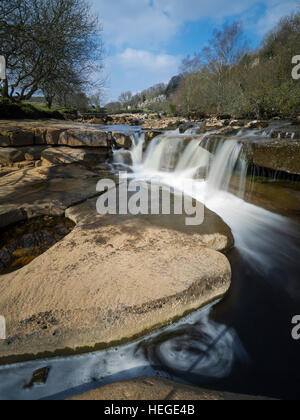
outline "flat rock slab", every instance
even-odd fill
[[[101,216],[96,213],[96,198],[68,210],[65,215],[77,223],[73,231],[61,241],[27,266],[14,273],[2,276],[0,284],[0,314],[6,317],[8,339],[0,343],[0,364],[55,355],[71,354],[110,347],[133,339],[172,322],[186,313],[194,310],[225,294],[230,285],[231,267],[226,257],[219,252],[232,246],[233,242],[231,231],[217,215],[207,210],[204,224],[184,232],[181,221],[163,228],[156,218],[121,216]]]
[[[129,149],[132,145],[131,136],[123,133],[109,131],[96,125],[52,120],[46,121],[6,121],[0,120],[0,147],[17,147],[39,145],[81,147],[89,147],[110,149],[115,146]]]
[[[277,171],[282,171],[287,173],[300,175],[300,140],[290,139],[273,140],[264,138],[258,139],[253,139],[249,138],[241,141],[244,145],[244,150],[247,156],[248,160],[252,161],[255,165],[270,169]]]
[[[106,162],[109,157],[108,151],[95,150],[81,149],[75,149],[68,147],[52,147],[48,148],[42,152],[41,157],[42,160],[51,164],[58,165],[62,164],[81,163],[85,163],[89,165],[97,164]]]
[[[223,135],[212,135],[207,137],[205,142],[200,145],[214,155],[220,142],[236,140],[243,145],[243,150],[244,156],[250,165],[256,165],[260,167],[292,174],[300,175],[300,140],[294,139],[275,139],[263,137],[252,137],[236,138],[226,137]]]
[[[61,166],[52,166],[20,170],[12,172],[0,177],[0,228],[29,218],[46,215],[55,216],[63,215],[66,209],[71,206],[96,195],[96,186],[100,176],[76,164],[72,164]]]
[[[86,401],[213,401],[264,400],[263,398],[230,393],[207,390],[174,382],[164,378],[141,377],[136,379],[110,384],[75,397],[70,398],[69,400]]]

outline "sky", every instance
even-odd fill
[[[105,49],[105,65],[104,74],[106,81],[105,97],[107,102],[117,100],[122,92],[131,91],[135,93],[161,82],[167,83],[178,72],[182,59],[187,56],[201,51],[211,38],[214,29],[236,20],[242,21],[250,45],[254,47],[258,46],[265,34],[284,16],[295,10],[299,4],[298,0],[157,0],[90,0],[93,10],[98,14],[103,27],[103,34]]]

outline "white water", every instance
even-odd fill
[[[191,138],[176,131],[167,133],[154,139],[149,145],[146,151],[142,154],[144,138],[136,139],[130,152],[133,157],[132,162],[133,177],[139,180],[153,180],[172,187],[176,190],[182,191],[183,179],[194,179],[190,191],[185,191],[220,216],[231,228],[235,238],[236,247],[255,268],[263,272],[282,267],[288,263],[293,264],[297,259],[296,251],[293,256],[286,251],[291,240],[298,241],[297,226],[286,218],[272,213],[264,209],[248,203],[243,200],[246,182],[247,166],[243,157],[242,145],[237,139],[225,140],[219,143],[215,156],[200,146],[205,142],[205,135]],[[239,191],[236,196],[229,192],[229,186],[234,174],[239,181]],[[286,279],[282,278],[282,287],[287,290],[293,290],[294,286]],[[115,158],[115,163],[120,163],[120,156],[127,151],[119,151]]]

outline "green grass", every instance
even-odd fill
[[[73,113],[77,111],[74,108],[70,109],[59,107],[54,107],[53,109],[49,110],[46,105],[41,104],[26,102],[15,102],[4,98],[0,98],[0,119],[60,119],[60,120],[64,119],[64,113]]]

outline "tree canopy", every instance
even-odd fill
[[[52,103],[54,97],[81,91],[93,85],[98,85],[102,82],[95,79],[95,74],[101,69],[103,53],[101,30],[97,16],[91,13],[88,3],[84,0],[0,0],[0,55],[5,56],[7,68],[7,78],[2,89],[2,96],[22,100],[28,100],[38,91],[43,92],[48,104]]]

